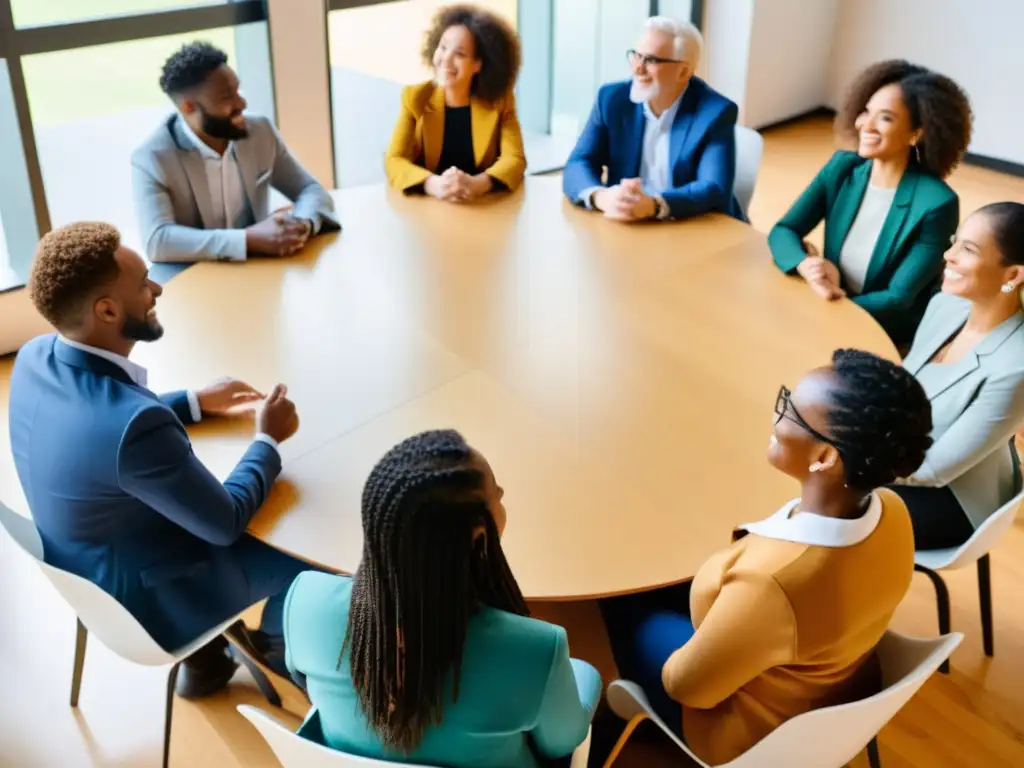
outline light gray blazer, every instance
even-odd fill
[[[932,404],[934,444],[928,452],[924,464],[906,484],[950,488],[976,529],[989,516],[1013,497],[1018,490],[1019,476],[1011,442],[1016,431],[1024,425],[1024,312],[1018,312],[992,331],[956,363],[934,365],[919,376],[929,361],[963,326],[970,312],[970,301],[941,292],[931,300],[916,334],[912,347],[903,363],[905,368],[919,378]]]
[[[133,193],[135,210],[146,254],[152,262],[184,262],[221,259],[226,256],[227,230],[206,229],[206,222],[213,218],[204,160],[183,131],[180,114],[174,113],[132,154]],[[313,220],[315,232],[340,228],[330,195],[292,156],[275,128],[265,117],[248,116],[249,137],[236,141],[235,151],[248,203],[249,225],[269,217],[269,191],[273,186],[294,203],[294,216]]]

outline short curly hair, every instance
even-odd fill
[[[121,243],[120,232],[111,225],[99,222],[78,222],[54,230],[44,236],[40,241],[30,274],[29,295],[40,314],[57,329],[72,328],[80,324],[87,303],[97,290],[116,279],[121,271],[114,256]]]
[[[837,385],[831,394],[827,420],[833,443],[842,457],[847,485],[856,490],[866,492],[911,475],[918,470],[932,444],[931,433],[933,427],[931,405],[921,384],[906,368],[862,350],[839,349],[832,357],[832,369]]]
[[[917,145],[920,156],[919,164],[924,171],[939,178],[946,178],[958,164],[971,140],[973,114],[967,94],[950,78],[904,60],[897,59],[879,62],[865,69],[850,86],[835,123],[837,133],[846,140],[856,141],[857,133],[855,122],[873,95],[883,87],[893,84],[899,85],[914,129],[923,129],[921,138]],[[911,154],[912,161],[917,161],[917,151]]]
[[[211,73],[228,62],[228,54],[208,43],[201,40],[185,45],[171,56],[164,64],[159,83],[164,93],[173,98],[181,95],[203,84]]]
[[[519,38],[514,29],[504,20],[492,13],[471,5],[454,5],[441,8],[434,17],[431,26],[425,34],[422,52],[423,62],[431,68],[434,54],[445,31],[454,26],[465,26],[474,38],[477,58],[481,60],[481,71],[474,77],[471,88],[472,94],[486,101],[495,101],[512,90],[517,80],[521,62],[521,51]]]

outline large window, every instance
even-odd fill
[[[121,228],[126,243],[140,247],[131,198],[130,154],[174,109],[158,87],[161,66],[169,55],[186,42],[202,38],[225,50],[239,75],[252,110],[274,118],[266,13],[263,0],[0,0],[0,286],[1,290],[24,282],[39,235],[56,226],[80,219],[101,219]]]

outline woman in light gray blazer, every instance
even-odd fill
[[[983,207],[963,221],[945,256],[942,290],[930,303],[903,365],[920,380],[933,406],[933,443],[920,470],[894,490],[903,497],[911,513],[917,550],[958,546],[967,540],[982,522],[1017,493],[1021,486],[1019,463],[1011,440],[1024,421],[1024,216],[1024,204],[1005,202]]]

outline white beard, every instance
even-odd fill
[[[630,93],[630,99],[633,103],[640,104],[651,101],[657,98],[660,92],[659,84],[655,81],[649,86],[640,85],[637,80],[634,79],[631,84]]]

